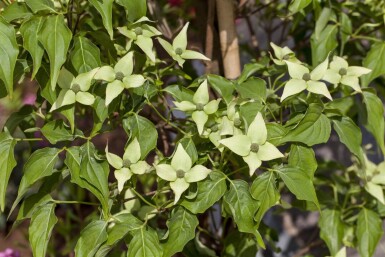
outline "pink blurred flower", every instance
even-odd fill
[[[33,93],[27,93],[23,98],[23,104],[28,105],[34,105],[36,100],[36,95]]]
[[[168,2],[170,5],[170,6],[174,7],[178,7],[182,5],[183,1],[184,0],[168,0]]]
[[[20,257],[20,256],[19,252],[16,251],[10,248],[7,248],[5,251],[1,252],[0,253],[0,257]]]

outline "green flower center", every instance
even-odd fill
[[[305,75],[304,73],[302,79],[306,81],[309,81],[311,79],[311,75],[309,73],[305,73]]]
[[[177,178],[184,178],[185,176],[185,171],[181,170],[177,170],[176,173]]]
[[[347,69],[346,68],[342,68],[339,70],[339,74],[342,76],[346,75],[347,73]]]
[[[143,29],[139,27],[138,27],[134,29],[135,34],[138,35],[142,35],[143,33]]]
[[[242,120],[239,118],[235,118],[234,121],[234,126],[237,127],[241,126],[242,124]]]
[[[217,132],[219,129],[218,125],[214,125],[210,128],[212,132]]]
[[[281,58],[284,60],[289,60],[290,59],[290,55],[288,54],[285,55]]]
[[[123,160],[123,165],[125,168],[129,168],[131,165],[132,164],[130,160],[126,159],[127,160]]]
[[[259,145],[255,143],[251,144],[250,148],[251,152],[257,153],[259,150]]]
[[[200,103],[196,104],[196,110],[199,111],[203,111],[204,109],[204,105],[205,104]]]
[[[176,48],[175,51],[175,52],[177,55],[181,55],[183,52],[184,51],[180,48]]]
[[[79,92],[80,90],[80,85],[76,83],[77,84],[73,84],[71,88],[72,90],[75,94]]]
[[[117,72],[115,75],[115,79],[118,80],[122,81],[125,76],[122,72]]]

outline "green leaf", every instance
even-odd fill
[[[318,18],[316,22],[315,31],[314,30],[315,38],[317,39],[319,38],[321,33],[325,28],[329,21],[329,20],[333,14],[332,10],[329,8],[323,8],[321,13]]]
[[[37,193],[32,195],[26,198],[22,203],[18,211],[18,214],[16,219],[17,221],[21,221],[26,219],[31,218],[35,211],[41,209],[41,206],[46,205],[53,200],[51,196],[45,192],[39,192]]]
[[[159,242],[158,235],[154,230],[149,227],[145,226],[141,226],[138,230],[134,230],[133,237],[131,241],[128,246],[128,252],[127,257],[155,257],[162,256],[162,248]]]
[[[4,212],[5,204],[5,200],[6,190],[11,173],[13,169],[16,165],[16,161],[14,155],[14,149],[16,144],[16,140],[11,137],[8,133],[2,132],[0,134],[0,179],[1,183],[0,190],[0,206],[1,212]]]
[[[240,107],[240,111],[241,117],[242,117],[246,120],[247,124],[251,124],[251,123],[255,118],[258,112],[261,112],[264,108],[264,104],[263,106],[262,102],[257,100],[258,101],[247,102],[241,105]]]
[[[334,50],[337,46],[338,45],[337,40],[338,26],[336,25],[327,25],[326,27],[317,37],[314,33],[311,38],[312,58],[313,66],[315,66],[324,61],[330,52]]]
[[[280,197],[279,193],[276,186],[276,175],[272,172],[265,172],[257,177],[253,182],[250,191],[252,196],[255,200],[259,201],[259,207],[257,212],[255,216],[255,220],[256,220],[258,225],[261,222],[264,215],[270,208],[276,204]]]
[[[80,174],[80,178],[84,179],[88,184],[92,186],[98,190],[99,194],[95,195],[101,203],[103,207],[104,214],[107,215],[109,210],[108,203],[109,193],[108,182],[109,166],[106,161],[101,162],[101,161],[96,160],[95,156],[96,152],[92,143],[88,142],[82,150],[81,154],[80,169],[81,170]]]
[[[366,108],[366,113],[364,117],[363,123],[365,127],[374,137],[378,145],[382,151],[383,155],[385,155],[384,134],[384,108],[381,100],[376,94],[369,91],[363,91],[363,100],[365,104]]]
[[[358,241],[357,246],[361,257],[369,257],[373,256],[375,250],[377,245],[381,238],[383,233],[382,226],[382,221],[379,215],[373,211],[365,208],[363,208],[360,212],[358,216],[356,233],[357,241]]]
[[[247,65],[246,63],[243,69],[241,74],[237,80],[238,84],[240,84],[244,82],[245,81],[256,72],[262,70],[266,68],[266,66],[260,63],[248,63]]]
[[[65,161],[66,166],[69,168],[71,175],[71,182],[76,184],[85,189],[86,189],[96,196],[97,198],[101,203],[103,207],[103,211],[108,214],[108,205],[107,200],[101,191],[100,191],[92,184],[91,184],[80,176],[81,172],[81,164],[82,152],[84,152],[84,145],[82,148],[78,147],[72,147],[67,149],[67,153]]]
[[[58,156],[61,150],[56,148],[50,148],[46,148],[40,149],[32,153],[25,164],[23,170],[24,174],[21,180],[18,191],[18,195],[12,207],[12,211],[20,201],[31,186],[41,179],[50,175],[53,173],[55,165],[59,158]]]
[[[181,205],[183,206],[194,214],[203,213],[209,208],[213,206],[224,194],[227,188],[226,183],[226,178],[223,174],[219,172],[214,171],[209,174],[209,179],[197,183],[197,196],[193,199],[183,199]]]
[[[71,54],[71,61],[73,66],[78,73],[84,73],[101,66],[100,53],[99,48],[95,45],[87,38],[82,36],[77,36],[74,41],[74,48]]]
[[[109,230],[108,231],[108,238],[105,244],[110,246],[115,245],[118,241],[123,239],[128,233],[139,228],[139,227],[143,226],[143,222],[131,214],[129,213],[120,213],[116,215],[114,215],[114,217],[115,225]]]
[[[181,144],[190,157],[192,161],[192,163],[195,163],[198,159],[198,155],[197,150],[194,143],[193,139],[190,137],[184,137],[186,138],[182,138],[179,142],[179,144]]]
[[[79,239],[75,247],[75,256],[84,257],[93,257],[97,251],[100,246],[107,240],[107,231],[106,231],[108,223],[106,221],[98,220],[94,220],[85,227],[82,231]]]
[[[369,74],[363,75],[361,80],[362,82],[362,86],[367,87],[371,81],[372,81],[376,78],[385,74],[385,43],[381,42],[380,42],[373,44],[373,45],[370,50],[367,54],[363,61],[363,66],[372,70]]]
[[[193,102],[193,98],[194,92],[189,89],[179,85],[171,85],[162,90],[170,94],[175,100],[179,102],[186,101]]]
[[[38,38],[38,34],[44,23],[44,16],[35,16],[22,24],[20,28],[20,32],[23,38],[23,45],[26,50],[30,53],[33,60],[33,68],[32,79],[34,78],[40,68],[42,59],[44,54],[44,49],[39,42]]]
[[[344,225],[341,220],[341,212],[337,210],[333,209],[327,209],[322,211],[319,221],[320,235],[327,245],[332,256],[335,256],[342,247],[342,241],[344,234]]]
[[[309,173],[305,171],[298,167],[285,166],[275,170],[284,182],[290,191],[300,200],[304,200],[313,202],[319,209],[319,205],[312,179],[309,174]]]
[[[299,144],[292,144],[290,150],[290,152],[288,160],[289,165],[293,167],[298,167],[305,171],[313,178],[318,165],[317,166],[317,161],[315,157],[315,154],[312,148]]]
[[[331,127],[329,119],[322,113],[323,107],[317,104],[310,104],[306,114],[294,128],[294,129],[289,130],[285,136],[282,140],[285,142],[298,142],[303,143],[309,146],[313,146],[313,145],[327,142],[330,136],[331,131]]]
[[[266,100],[266,82],[263,80],[259,78],[253,78],[244,82],[237,86],[237,90],[240,94],[241,97],[245,99],[256,99],[264,101]]]
[[[219,93],[227,104],[231,102],[233,99],[233,93],[235,89],[235,86],[233,82],[227,79],[217,75],[207,75],[207,78],[210,85],[215,91]]]
[[[259,205],[257,201],[253,199],[249,191],[249,186],[246,181],[240,180],[233,180],[230,184],[230,189],[226,193],[223,198],[229,209],[240,232],[250,233],[256,236],[257,239],[261,237],[257,229],[257,225],[254,221],[254,217],[258,209]]]
[[[63,121],[64,120],[56,120],[48,123],[44,125],[41,129],[42,134],[44,135],[51,144],[55,144],[60,141],[71,141],[75,138],[74,137],[71,132],[70,129],[68,129]]]
[[[362,140],[362,136],[360,128],[348,117],[342,117],[339,119],[334,119],[332,120],[334,129],[337,133],[339,137],[341,142],[348,148],[350,152],[354,154],[360,161],[361,165],[365,165],[365,161],[362,148],[361,149]]]
[[[53,228],[58,220],[55,214],[55,210],[56,204],[51,203],[45,205],[41,207],[33,213],[30,224],[29,229],[29,239],[31,246],[34,257],[42,256],[46,256],[47,248],[52,232]]]
[[[116,0],[116,3],[124,7],[126,11],[128,21],[131,22],[135,21],[144,16],[146,16],[147,8],[147,1],[145,0]]]
[[[246,234],[240,233],[238,231],[234,231],[228,235],[225,239],[224,244],[225,245],[222,256],[225,257],[247,257],[256,256],[258,249],[255,241]]]
[[[50,71],[51,87],[53,91],[55,89],[61,67],[65,63],[67,54],[71,40],[72,34],[70,30],[67,26],[64,20],[64,16],[60,14],[47,17],[39,34],[39,40],[43,46],[47,53],[50,61]]]
[[[174,209],[171,215],[171,217],[167,222],[168,232],[168,236],[166,240],[162,245],[164,250],[163,255],[165,257],[169,257],[179,252],[181,252],[186,244],[195,237],[195,229],[199,223],[197,217],[186,210],[182,207],[177,207],[179,208]]]
[[[281,124],[273,123],[269,123],[271,124],[266,124],[267,132],[268,132],[267,137],[267,141],[271,143],[276,146],[284,144],[285,142],[283,139],[285,136],[287,132],[285,128]]]
[[[27,19],[32,16],[32,14],[25,3],[14,1],[16,2],[14,2],[6,7],[5,8],[2,12],[1,15],[7,22],[11,22],[15,20],[23,19]]]
[[[31,10],[35,13],[42,11],[56,12],[54,8],[54,4],[53,1],[49,0],[25,0],[26,3]]]
[[[103,24],[109,35],[111,40],[113,39],[113,35],[112,18],[112,9],[114,0],[89,0],[89,1],[96,9],[100,14],[102,18]]]
[[[294,0],[290,3],[289,7],[289,11],[293,14],[302,10],[309,5],[312,1],[313,0]]]
[[[349,17],[346,13],[342,12],[339,13],[340,17],[340,29],[341,47],[342,47],[347,43],[350,38],[352,34],[352,23]]]
[[[141,150],[141,157],[143,158],[152,150],[156,147],[158,135],[157,131],[153,123],[149,120],[141,116],[135,114],[123,120],[123,126],[125,130],[130,136],[130,138],[137,138],[139,142]]]
[[[14,28],[10,25],[0,21],[0,58],[1,62],[0,69],[0,79],[5,83],[5,87],[11,99],[13,95],[14,71],[19,51],[18,44],[17,46],[16,36]]]

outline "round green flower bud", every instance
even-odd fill
[[[199,103],[197,104],[196,105],[196,110],[199,111],[203,111],[204,109],[204,104]]]
[[[343,68],[342,67],[339,71],[339,73],[342,77],[343,76],[347,74],[347,69]]]
[[[143,32],[142,28],[138,27],[134,29],[135,34],[138,35],[142,35],[143,33]]]
[[[255,143],[253,143],[252,145],[251,143],[250,149],[252,152],[257,153],[259,150],[259,145]]]
[[[185,171],[181,170],[177,170],[176,172],[177,178],[184,178],[185,176]]]
[[[80,85],[76,83],[77,84],[73,84],[71,88],[74,93],[78,93],[80,90]]]
[[[124,75],[122,72],[117,72],[115,75],[115,79],[118,80],[122,81],[125,76]]]
[[[177,55],[181,55],[183,52],[183,50],[181,48],[177,48],[176,50],[175,48],[175,52]]]
[[[309,73],[305,73],[302,78],[303,80],[308,81],[311,79],[311,75]]]

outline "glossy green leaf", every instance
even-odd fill
[[[242,83],[237,86],[237,90],[242,98],[247,99],[256,99],[264,101],[266,100],[266,86],[267,86],[265,81],[259,78],[252,78]]]
[[[79,239],[75,247],[75,256],[80,257],[93,257],[97,251],[100,246],[107,240],[107,231],[106,231],[108,223],[106,221],[98,220],[94,220],[85,227],[82,231]]]
[[[225,246],[223,252],[223,257],[245,257],[256,256],[258,249],[256,242],[250,237],[246,234],[240,233],[238,231],[234,231],[228,235],[225,239],[224,244]]]
[[[179,85],[171,85],[162,90],[170,94],[175,100],[179,102],[186,101],[192,102],[193,100],[193,98],[194,92],[189,89]]]
[[[0,78],[3,82],[10,97],[12,98],[13,94],[14,75],[14,71],[16,64],[17,58],[19,53],[19,49],[17,44],[15,30],[11,25],[5,23],[0,20],[0,58],[1,62],[0,69]]]
[[[255,216],[255,219],[259,225],[260,221],[261,222],[264,215],[270,208],[276,204],[280,197],[279,193],[276,186],[276,175],[272,172],[265,172],[257,177],[253,182],[250,191],[252,196],[255,200],[259,201],[259,207],[257,212]]]
[[[50,203],[41,207],[32,214],[31,221],[29,228],[29,239],[34,257],[46,256],[47,248],[53,229],[58,220],[55,214],[55,210],[56,204]]]
[[[290,152],[288,160],[289,165],[293,167],[298,167],[302,169],[308,173],[313,178],[318,165],[317,166],[317,161],[315,157],[315,154],[312,148],[299,144],[292,144],[290,150]]]
[[[342,241],[344,234],[344,225],[341,219],[341,212],[337,210],[333,209],[327,209],[322,211],[319,221],[320,235],[327,245],[332,256],[338,253],[342,246]]]
[[[289,11],[293,14],[302,10],[309,5],[312,1],[313,0],[292,0],[292,1],[289,6]]]
[[[304,200],[313,202],[319,208],[318,200],[317,197],[311,176],[305,171],[298,167],[283,166],[276,170],[279,175],[284,182],[288,189],[300,200]]]
[[[383,235],[382,225],[382,221],[379,215],[375,212],[369,209],[363,208],[360,212],[358,216],[357,223],[356,236],[358,241],[357,246],[361,257],[372,257],[374,253],[378,243]]]
[[[207,78],[210,85],[215,91],[219,93],[222,99],[223,98],[226,103],[230,103],[231,102],[233,98],[233,94],[235,87],[233,82],[227,79],[217,75],[208,75]]]
[[[363,61],[363,66],[372,70],[369,74],[362,76],[362,86],[367,87],[371,81],[372,81],[376,78],[385,74],[385,43],[381,42],[380,42],[373,44],[370,50],[367,54]]]
[[[336,25],[327,25],[326,28],[319,33],[318,37],[316,37],[316,34],[313,34],[311,38],[312,58],[313,66],[315,66],[319,64],[324,61],[330,52],[334,50],[337,46],[338,45],[337,40],[338,26]]]
[[[32,195],[26,198],[22,203],[19,209],[18,214],[16,220],[18,221],[22,221],[26,219],[31,218],[35,211],[41,209],[42,206],[47,204],[53,200],[51,196],[45,192],[39,192],[37,193]]]
[[[257,229],[257,225],[254,221],[254,217],[259,207],[259,205],[257,201],[253,199],[249,191],[249,186],[246,181],[240,180],[233,180],[230,184],[230,189],[226,193],[223,198],[228,206],[234,220],[237,225],[240,232],[250,233],[255,235],[258,239],[260,237],[259,233]]]
[[[106,161],[98,161],[95,157],[96,152],[92,143],[88,142],[81,153],[80,170],[80,178],[85,180],[90,185],[97,189],[100,194],[96,195],[101,202],[105,216],[108,212],[108,203],[109,193],[108,182],[109,166]]]
[[[52,0],[25,0],[26,3],[31,10],[35,13],[39,12],[40,11],[56,12],[54,8],[54,4]]]
[[[2,11],[0,15],[8,22],[11,22],[15,20],[23,19],[27,19],[32,16],[32,14],[25,3],[21,2],[16,2],[16,1],[11,4],[5,7],[3,11]]]
[[[142,226],[133,232],[133,237],[128,246],[128,252],[127,257],[157,257],[162,256],[163,252],[162,250],[162,246],[160,245],[157,233],[152,229],[146,226]]]
[[[89,0],[90,3],[94,6],[101,16],[103,21],[103,24],[109,35],[111,40],[113,39],[113,35],[112,18],[112,9],[114,0]]]
[[[84,73],[101,66],[100,53],[99,48],[95,45],[87,38],[82,36],[79,36],[74,39],[74,47],[71,53],[71,61],[73,66],[78,73]]]
[[[334,129],[337,133],[340,139],[340,140],[350,151],[352,153],[359,159],[361,164],[364,165],[365,163],[363,152],[362,147],[361,149],[362,140],[362,136],[360,128],[348,117],[343,117],[339,119],[334,119],[332,120]]]
[[[131,214],[122,212],[116,215],[114,215],[114,220],[115,224],[112,228],[108,230],[108,238],[105,244],[111,246],[116,244],[119,240],[121,240],[130,232],[137,229],[143,225],[143,222]]]
[[[381,100],[376,94],[369,91],[363,91],[363,97],[364,103],[366,107],[366,113],[363,123],[365,127],[374,137],[379,147],[382,151],[383,155],[385,155],[384,134],[385,125],[384,124],[384,108]]]
[[[56,148],[50,148],[46,148],[40,149],[32,153],[25,164],[23,170],[24,175],[21,180],[18,191],[18,195],[13,205],[12,210],[17,205],[31,186],[41,179],[50,175],[53,173],[55,165],[59,158],[58,156],[61,150]]]
[[[71,40],[72,36],[71,32],[67,26],[64,20],[64,16],[60,14],[61,15],[53,15],[47,17],[39,34],[39,41],[43,46],[47,53],[50,61],[50,71],[51,87],[53,91],[55,89],[61,67],[65,62],[67,58],[67,54]]]
[[[4,132],[0,132],[0,171],[1,169],[0,176],[0,181],[2,181],[0,188],[0,206],[1,212],[4,212],[5,204],[5,199],[6,191],[8,183],[11,173],[13,169],[16,165],[16,161],[14,155],[14,149],[16,144],[16,140],[14,139],[8,134]]]
[[[241,74],[237,80],[238,84],[240,84],[247,80],[250,77],[256,72],[262,70],[266,68],[266,66],[260,63],[248,63],[247,65],[246,63],[243,69]]]
[[[342,47],[347,43],[351,36],[352,32],[352,24],[351,20],[347,14],[343,12],[340,12],[340,35]]]
[[[141,155],[143,159],[151,150],[152,150],[156,147],[158,135],[157,131],[153,123],[147,119],[141,116],[135,114],[123,120],[123,126],[125,130],[130,136],[130,138],[137,138],[139,142],[141,150]]]
[[[282,140],[285,142],[298,142],[303,143],[309,146],[313,146],[313,145],[327,142],[330,136],[331,131],[331,127],[329,119],[322,113],[322,106],[315,104],[310,104],[305,116],[300,121],[293,129],[289,130]]]
[[[26,50],[30,53],[33,60],[33,69],[32,78],[34,78],[40,68],[42,59],[44,54],[44,49],[39,42],[38,38],[38,34],[44,23],[44,16],[35,16],[22,24],[20,28],[20,32],[23,38],[23,45]]]
[[[69,128],[68,129],[63,121],[64,120],[56,120],[48,123],[44,125],[41,129],[42,134],[44,135],[51,144],[55,144],[60,141],[72,141],[74,138]]]
[[[320,35],[321,33],[325,28],[329,21],[333,13],[331,9],[329,8],[323,8],[321,13],[317,19],[315,28],[314,35],[316,39],[320,38]]]
[[[147,1],[145,0],[116,0],[116,3],[124,7],[126,11],[128,21],[131,22],[135,21],[144,16],[146,16],[147,8]]]
[[[168,236],[164,243],[162,243],[164,251],[163,254],[164,257],[171,257],[176,253],[181,252],[186,244],[195,237],[195,229],[199,223],[197,217],[186,210],[182,207],[177,207],[179,208],[173,210],[171,217],[167,222],[168,232]]]
[[[223,174],[219,172],[214,171],[209,174],[209,179],[202,181],[197,183],[197,196],[193,199],[184,199],[180,204],[193,213],[197,214],[198,213],[203,213],[209,208],[215,204],[225,193],[227,188],[226,183],[226,178]]]

